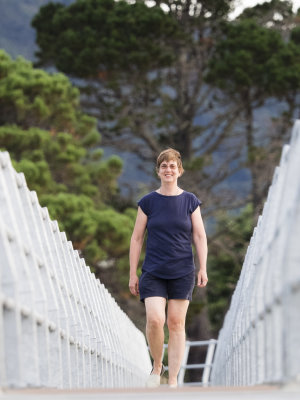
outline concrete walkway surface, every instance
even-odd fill
[[[159,389],[126,389],[122,390],[118,389],[110,389],[106,390],[100,389],[72,390],[38,389],[8,390],[2,389],[0,396],[0,400],[48,400],[52,399],[63,400],[92,400],[96,399],[105,400],[179,400],[197,400],[201,399],[206,400],[251,400],[300,400],[300,384],[290,384],[285,386],[266,386],[244,387],[212,387],[208,388],[194,387],[183,387],[176,389],[170,389],[166,386],[162,385]]]

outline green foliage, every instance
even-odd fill
[[[77,76],[92,77],[103,71],[141,70],[169,65],[172,61],[173,55],[168,42],[180,33],[175,21],[162,11],[160,7],[156,6],[149,8],[142,1],[131,4],[124,1],[102,0],[77,0],[68,7],[58,4],[51,3],[43,6],[33,20],[32,25],[37,31],[37,43],[41,50],[37,54],[42,64],[53,61],[60,70]]]
[[[210,63],[210,68],[207,77],[208,82],[213,83],[232,94],[248,93],[250,89],[254,88],[263,92],[268,91],[271,84],[270,77],[270,70],[273,66],[272,62],[274,54],[281,52],[284,48],[284,43],[279,33],[273,30],[261,27],[251,20],[244,20],[237,24],[228,24],[224,25],[224,39],[219,42],[216,47],[216,51]]]
[[[233,0],[217,0],[186,2],[178,0],[168,2],[169,11],[162,11],[160,1],[154,1],[154,5],[150,7],[143,1],[131,2],[108,0],[77,0],[68,7],[51,3],[41,8],[32,22],[37,34],[38,53],[39,65],[55,65],[60,71],[86,79],[80,83],[85,109],[98,116],[102,131],[108,142],[124,151],[135,149],[141,159],[145,159],[143,146],[137,146],[135,137],[149,148],[147,158],[151,159],[165,146],[175,146],[187,160],[193,158],[193,139],[204,132],[192,122],[201,114],[196,103],[202,103],[200,108],[207,108],[201,100],[202,75],[207,66],[207,59],[212,52],[219,21],[229,12]]]
[[[128,270],[128,254],[129,242],[134,223],[134,219],[128,214],[121,214],[111,208],[97,209],[93,201],[88,197],[84,195],[76,195],[68,193],[60,193],[57,195],[43,195],[40,199],[42,205],[46,205],[52,218],[58,220],[60,229],[69,233],[69,237],[77,249],[81,250],[83,255],[94,267],[101,260],[114,259],[121,265],[125,265]],[[126,274],[126,284],[128,279],[128,274]],[[124,276],[121,271],[121,276]]]
[[[206,161],[207,161],[204,156],[202,157],[196,157],[191,160],[192,161],[186,162],[184,164],[184,169],[191,171],[197,171],[202,170],[205,165]]]
[[[112,209],[106,209],[102,210],[95,216],[97,224],[97,237],[102,249],[104,249],[110,257],[119,257],[123,255],[128,256],[128,251],[130,238],[133,228],[134,220],[127,215],[121,215]]]
[[[237,217],[231,216],[227,214],[220,215],[217,220],[217,226],[215,234],[209,244],[208,270],[209,284],[207,287],[208,301],[207,303],[212,330],[217,334],[223,323],[224,316],[228,308],[230,299],[238,280],[248,244],[253,231],[252,220],[252,205],[248,204]]]
[[[241,98],[244,103],[255,101],[260,105],[262,100],[269,96],[283,97],[288,96],[290,92],[298,90],[300,86],[300,48],[297,44],[297,27],[293,30],[291,36],[292,40],[285,43],[278,31],[259,26],[254,20],[247,19],[235,24],[228,24],[224,25],[224,38],[220,41],[216,47],[216,51],[210,63],[210,69],[207,75],[207,81],[215,84],[230,94],[237,97]]]
[[[32,67],[31,63],[20,58],[14,61],[4,52],[0,51],[0,107],[5,111],[0,117],[0,148],[9,152],[16,170],[24,172],[29,189],[37,191],[41,205],[48,207],[51,217],[58,220],[61,230],[65,231],[75,247],[82,252],[90,265],[95,267],[100,260],[115,259],[115,264],[124,257],[128,258],[129,240],[135,217],[133,211],[122,214],[108,206],[118,189],[116,180],[122,169],[122,161],[116,155],[102,161],[103,151],[98,148],[89,148],[98,144],[100,136],[96,128],[96,120],[80,112],[79,103],[79,93],[63,74],[50,74]]]
[[[290,41],[280,51],[273,55],[272,59],[268,62],[269,72],[269,90],[271,94],[275,94],[278,98],[282,98],[284,99],[289,98],[292,94],[294,98],[296,94],[300,87],[300,46],[292,41]]]
[[[0,107],[2,111],[0,117],[0,125],[9,124],[15,124],[26,129],[33,127],[38,127],[43,129],[50,130],[53,136],[60,131],[71,133],[74,137],[82,139],[83,144],[91,146],[99,143],[100,136],[96,128],[96,120],[93,118],[82,113],[79,106],[79,90],[72,85],[66,76],[60,73],[50,74],[42,70],[33,68],[31,63],[20,57],[15,61],[10,58],[4,51],[0,50]]]
[[[122,171],[122,162],[118,157],[113,156],[104,161],[99,159],[101,152],[95,157],[91,152],[91,157],[80,141],[76,140],[71,134],[62,132],[52,136],[50,131],[47,131],[36,128],[32,128],[25,130],[14,125],[5,125],[0,128],[0,147],[9,151],[12,157],[15,161],[15,167],[20,171],[24,172],[30,188],[37,191],[38,194],[47,193],[56,193],[60,191],[66,192],[67,191],[92,197],[97,204],[107,201],[116,193],[117,189],[116,179]]]
[[[26,158],[19,161],[21,162],[15,163],[16,170],[24,173],[28,183],[30,181],[30,187],[34,188],[38,193],[42,192],[43,188],[47,188],[51,191],[57,189],[57,186],[53,180],[50,169],[48,163],[44,160],[36,161],[32,161]],[[62,185],[58,187],[60,190],[65,189]]]
[[[49,194],[45,194],[40,197],[41,206],[47,206],[51,217],[57,220],[62,231],[70,232],[70,238],[73,242],[77,242],[93,234],[97,228],[95,220],[93,217],[93,212],[95,212],[95,206],[93,201],[88,197],[84,195],[77,195],[70,193],[60,193],[55,195]]]
[[[298,26],[294,28],[291,33],[291,39],[295,44],[300,45],[300,26]]]
[[[267,22],[270,26],[274,27],[277,25],[281,25],[289,18],[293,15],[292,2],[288,0],[271,0],[271,1],[256,5],[250,8],[246,8],[238,18],[239,20],[246,19],[251,19],[255,20],[258,24],[266,26]],[[279,14],[281,18],[275,16]]]

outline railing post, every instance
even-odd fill
[[[208,386],[210,374],[212,366],[213,358],[215,350],[216,343],[215,340],[213,340],[209,343],[205,361],[206,366],[205,367],[203,373],[202,380],[203,386]]]

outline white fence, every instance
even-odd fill
[[[178,386],[202,386],[206,387],[209,386],[210,382],[209,380],[212,367],[212,364],[215,348],[218,342],[214,339],[208,339],[210,340],[198,341],[186,341],[185,346],[185,350],[180,369],[178,376]],[[187,364],[190,350],[195,347],[206,347],[207,351],[204,363],[192,364]],[[194,369],[203,369],[202,377],[202,381],[184,382],[186,370],[191,370]],[[164,344],[164,352],[168,345]],[[167,365],[164,369],[168,370]]]
[[[294,124],[290,145],[284,145],[280,165],[275,171],[272,184],[269,190],[268,197],[247,251],[242,271],[220,334],[212,371],[212,385],[250,385],[266,383],[282,383],[300,378],[300,189],[300,120]]]
[[[65,233],[59,231],[57,222],[50,220],[47,208],[41,208],[35,192],[28,191],[23,173],[16,173],[12,166],[7,152],[0,152],[0,387],[44,387],[67,388],[143,386],[151,368],[151,364],[144,335],[136,328],[105,288],[95,276],[67,239]]]

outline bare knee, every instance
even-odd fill
[[[159,315],[154,315],[156,314],[147,316],[147,328],[152,330],[161,329],[162,329],[165,323],[165,318]]]
[[[176,332],[181,332],[185,330],[185,320],[177,317],[178,316],[170,316],[172,317],[168,317],[168,319],[167,323],[169,331]]]

